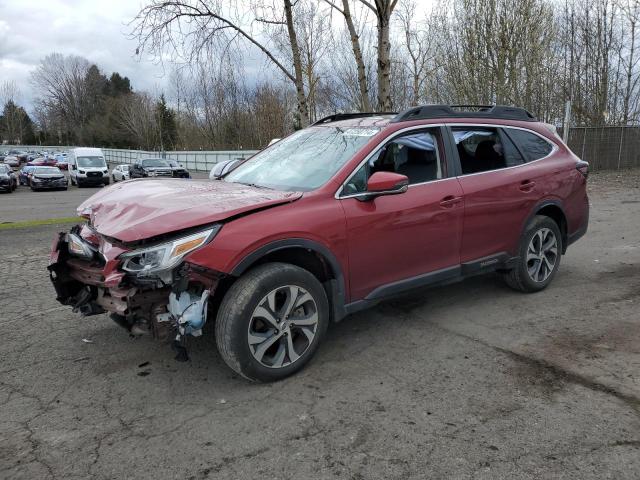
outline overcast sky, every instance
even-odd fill
[[[140,61],[135,57],[136,41],[126,38],[129,31],[127,24],[138,12],[141,2],[137,0],[112,0],[106,1],[84,0],[0,0],[0,81],[15,80],[21,91],[20,103],[31,109],[33,94],[29,79],[30,73],[43,57],[53,52],[79,55],[98,65],[102,71],[110,75],[114,70],[130,78],[136,90],[161,90],[165,88],[166,76],[162,68],[148,61]]]

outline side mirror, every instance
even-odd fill
[[[71,165],[71,169],[74,170],[78,169],[77,168],[75,164],[73,165]]]
[[[367,191],[357,198],[362,201],[367,201],[379,196],[400,194],[406,192],[408,189],[409,180],[407,176],[391,172],[380,171],[372,174],[367,183]]]
[[[237,157],[236,159],[229,160],[217,163],[211,171],[209,176],[210,180],[217,180],[221,178],[232,170],[245,160]]]

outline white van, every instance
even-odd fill
[[[83,148],[70,149],[68,157],[68,165],[69,175],[72,185],[76,185],[80,187],[87,185],[107,185],[110,183],[108,170],[104,155],[100,148]]]

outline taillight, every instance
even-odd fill
[[[576,169],[586,178],[588,177],[589,171],[589,163],[585,161],[579,160],[576,164]]]

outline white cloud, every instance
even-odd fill
[[[29,110],[35,95],[29,82],[30,74],[42,58],[53,52],[79,55],[98,65],[101,70],[108,75],[115,71],[130,78],[134,89],[155,91],[164,89],[168,77],[163,68],[148,61],[140,61],[134,56],[137,42],[127,37],[131,27],[127,26],[141,7],[137,1],[125,0],[98,1],[86,0],[0,0],[0,81],[14,80],[20,88],[23,102]]]

